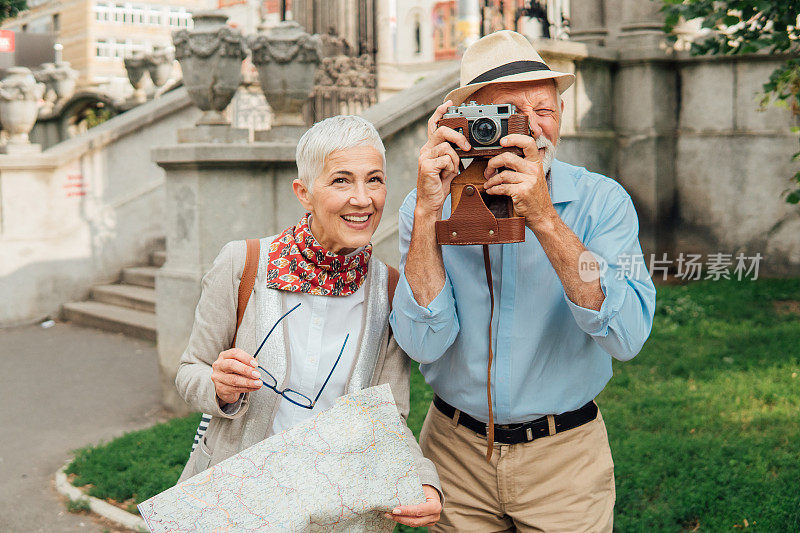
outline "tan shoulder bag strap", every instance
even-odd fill
[[[390,311],[392,307],[392,303],[395,292],[399,279],[399,271],[392,267],[387,265],[388,273],[388,295],[389,299]]]
[[[258,269],[260,252],[260,239],[247,239],[246,243],[247,245],[246,259],[238,291],[236,328],[233,339],[231,343],[231,347],[235,346],[236,339],[241,322],[250,297],[253,290]]]

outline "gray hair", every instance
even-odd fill
[[[314,181],[322,172],[325,158],[333,152],[364,145],[373,147],[381,154],[385,168],[385,147],[375,127],[368,121],[360,117],[352,115],[337,115],[316,123],[304,133],[298,142],[296,152],[296,162],[298,169],[298,177],[310,191]]]

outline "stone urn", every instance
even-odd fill
[[[285,21],[267,31],[262,27],[259,34],[251,38],[249,44],[252,51],[252,61],[258,72],[261,87],[274,113],[272,126],[276,133],[282,130],[286,135],[299,136],[306,127],[301,108],[309,98],[313,89],[315,75],[322,56],[322,39],[317,35],[308,35],[296,21]]]
[[[49,72],[50,85],[56,93],[57,101],[62,101],[69,98],[74,94],[76,86],[76,82],[79,74],[78,71],[72,68],[70,62],[56,62],[53,67]]]
[[[174,57],[173,49],[163,46],[156,46],[151,54],[147,55],[147,68],[151,79],[154,85],[158,88],[163,87],[169,79],[172,72]]]
[[[59,62],[57,63],[43,63],[38,70],[34,71],[33,74],[36,81],[44,84],[45,88],[44,99],[44,109],[49,112],[58,102],[62,102],[66,100],[74,94],[78,72],[70,67],[70,63],[66,62]]]
[[[28,134],[37,120],[40,103],[45,89],[44,83],[37,83],[29,68],[21,67],[9,67],[7,71],[7,75],[0,83],[0,122],[5,130],[9,133],[8,145],[30,145]]]
[[[134,89],[133,100],[140,103],[147,101],[146,89],[147,79],[144,75],[147,73],[148,61],[146,55],[140,52],[136,52],[132,56],[124,58],[124,63],[128,76],[130,82]]]
[[[223,114],[241,83],[241,66],[246,53],[245,41],[240,32],[226,25],[227,16],[219,12],[198,12],[194,17],[194,28],[190,30],[181,29],[173,32],[173,42],[175,49],[175,56],[181,66],[184,83],[191,98],[195,105],[204,111],[196,125],[229,125],[228,121]]]
[[[36,82],[42,83],[45,87],[43,97],[43,107],[50,109],[55,104],[57,97],[54,86],[52,73],[55,68],[55,63],[51,63],[47,62],[40,65],[39,69],[33,71],[32,73]]]

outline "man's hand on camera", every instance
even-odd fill
[[[390,513],[385,513],[384,516],[399,523],[413,527],[421,527],[433,525],[439,520],[442,507],[439,492],[433,487],[429,485],[422,485],[426,500],[423,504],[408,506],[401,506],[396,508]]]
[[[487,180],[485,184],[486,192],[493,195],[506,195],[511,196],[516,213],[526,219],[526,225],[535,232],[538,226],[549,223],[553,218],[558,216],[552,203],[535,138],[526,135],[512,134],[502,138],[500,142],[503,147],[517,146],[523,150],[524,158],[509,152],[505,152],[489,159],[485,173]]]
[[[448,100],[436,109],[428,121],[428,141],[421,147],[418,163],[417,198],[417,209],[428,215],[434,214],[439,217],[445,200],[449,193],[450,182],[459,172],[460,159],[450,142],[468,151],[470,146],[465,136],[448,127],[436,127],[452,102]]]

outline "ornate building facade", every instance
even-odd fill
[[[56,42],[63,46],[61,60],[69,62],[79,73],[78,88],[87,87],[99,88],[115,96],[121,96],[132,91],[124,65],[124,59],[138,52],[149,52],[158,46],[170,46],[172,30],[192,27],[192,11],[214,7],[217,1],[201,0],[176,0],[125,2],[118,0],[30,0],[29,9],[18,16],[3,23],[2,28],[25,33],[48,33],[54,36]]]

